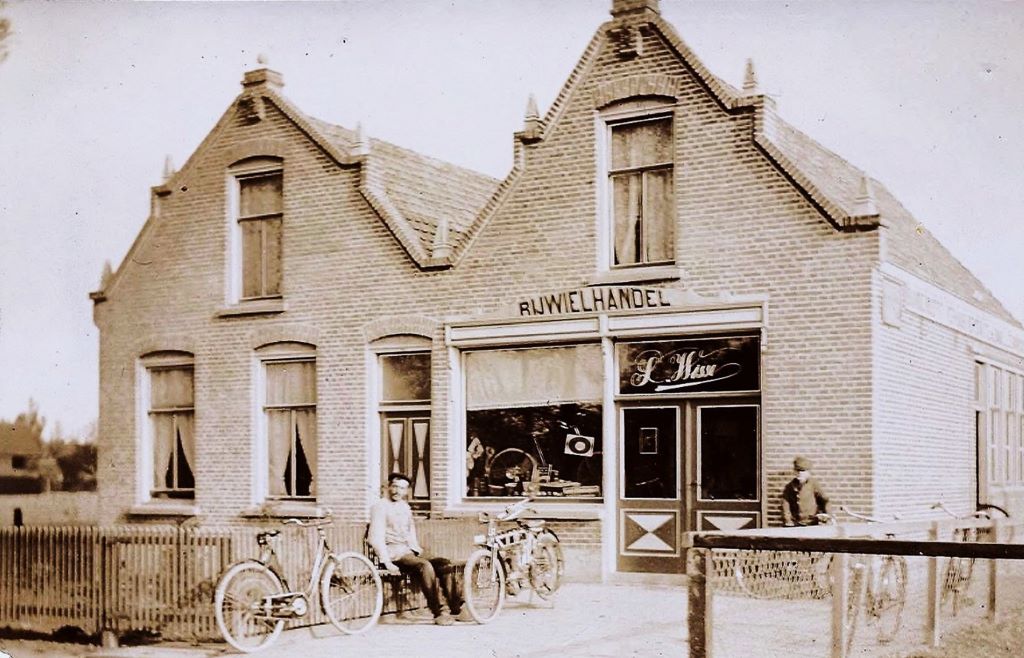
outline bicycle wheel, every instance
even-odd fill
[[[265,648],[275,641],[283,628],[284,619],[272,617],[273,607],[270,597],[284,593],[284,588],[279,577],[261,562],[249,561],[236,564],[229,568],[220,579],[215,590],[214,603],[215,617],[218,629],[227,643],[239,651],[248,653]]]
[[[810,554],[811,592],[811,597],[815,599],[821,599],[826,598],[831,595],[833,582],[831,572],[833,559],[833,555],[828,553]]]
[[[541,537],[534,546],[528,570],[528,579],[533,590],[543,599],[547,599],[556,592],[560,585],[563,566],[558,541],[548,537]]]
[[[320,585],[321,605],[328,618],[337,629],[346,634],[356,634],[364,632],[376,623],[381,613],[383,602],[383,587],[379,573],[370,560],[361,554],[352,552],[331,555],[323,567]]]
[[[769,575],[768,560],[763,553],[755,551],[738,551],[734,562],[733,571],[734,578],[740,591],[750,598],[771,598],[765,583]]]
[[[499,559],[496,564],[490,549],[479,549],[471,555],[465,566],[464,578],[465,602],[473,619],[482,624],[489,622],[497,616],[503,607],[505,596],[505,577],[504,568]]]
[[[850,655],[857,627],[859,614],[864,603],[866,586],[865,565],[860,563],[851,565],[846,605],[846,618],[844,628],[846,635],[845,655]]]
[[[942,604],[952,603],[952,616],[957,616],[964,602],[973,572],[973,560],[969,558],[950,558],[946,569],[942,595]]]
[[[878,642],[887,643],[895,638],[900,628],[907,594],[907,563],[903,557],[885,556],[882,561],[871,602],[872,616],[878,623]]]

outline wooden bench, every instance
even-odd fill
[[[396,614],[400,616],[425,607],[427,602],[410,576],[406,574],[386,571],[379,558],[367,539],[363,539],[364,553],[370,560],[376,568],[381,578],[384,589],[384,606],[381,614]],[[446,571],[455,573],[460,583],[466,562],[451,560],[451,564]],[[442,573],[437,576],[445,575]]]

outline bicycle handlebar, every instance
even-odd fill
[[[332,512],[329,508],[323,508],[324,517],[310,520],[305,520],[293,517],[285,519],[281,522],[284,525],[295,525],[301,527],[322,527],[333,523]]]
[[[845,506],[840,506],[839,510],[848,515],[854,518],[868,522],[875,523],[884,523],[888,520],[856,513]],[[894,513],[891,520],[899,520],[902,516],[898,513]]]

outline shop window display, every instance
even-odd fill
[[[466,468],[467,496],[512,496],[533,495],[538,497],[595,499],[601,496],[602,459],[601,354],[599,345],[470,352],[466,356],[467,411],[466,416]]]

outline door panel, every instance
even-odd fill
[[[693,527],[702,530],[723,530],[728,531],[756,527],[761,523],[762,499],[762,483],[760,461],[759,405],[754,401],[703,401],[693,402],[694,439],[691,480],[693,484],[692,519]]]
[[[382,414],[384,445],[382,481],[386,481],[389,472],[401,472],[412,478],[409,504],[416,510],[429,508],[430,492],[430,464],[429,453],[430,418],[418,412],[386,412]]]
[[[678,403],[624,407],[620,409],[619,427],[620,443],[620,486],[618,501],[618,570],[623,571],[672,573],[681,571],[683,558],[680,543],[682,527],[685,518],[680,483],[682,472],[681,461],[684,443],[682,435],[682,408]]]

